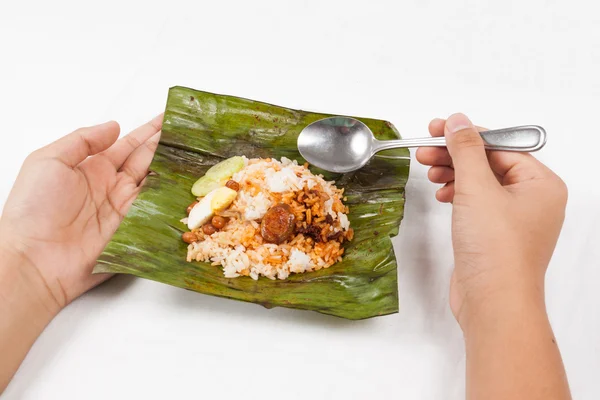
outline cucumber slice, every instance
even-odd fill
[[[220,181],[224,179],[229,179],[237,172],[244,168],[245,165],[243,157],[239,156],[235,156],[227,159],[217,164],[212,167],[206,172],[205,176],[210,178],[215,181]]]
[[[213,190],[224,186],[228,180],[228,178],[219,180],[213,179],[206,175],[196,181],[193,186],[191,190],[192,194],[198,197],[202,197],[205,196]]]

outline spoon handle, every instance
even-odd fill
[[[497,150],[523,152],[533,152],[542,148],[546,142],[546,132],[542,127],[533,125],[528,125],[480,132],[481,136],[484,141],[485,148],[489,150]],[[375,140],[373,154],[386,149],[400,148],[423,147],[446,147],[446,142],[445,137],[432,137],[430,138],[406,139],[381,141]]]

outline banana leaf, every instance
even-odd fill
[[[277,306],[309,310],[350,319],[362,319],[398,312],[397,266],[391,240],[397,234],[403,215],[405,186],[409,171],[409,153],[406,149],[388,151],[374,158],[367,166],[356,172],[341,175],[310,168],[315,173],[320,173],[344,188],[350,210],[349,218],[355,233],[354,239],[346,244],[343,261],[327,269],[303,274],[293,274],[286,280],[273,281],[263,277],[256,281],[248,277],[224,278],[221,267],[199,262],[185,262],[187,245],[180,238],[186,227],[178,221],[185,216],[186,207],[195,199],[190,191],[192,184],[211,166],[225,158],[236,155],[251,157],[286,157],[304,162],[297,150],[296,139],[301,130],[310,123],[331,115],[294,110],[247,99],[209,93],[182,87],[174,87],[169,90],[160,143],[152,163],[145,186],[95,266],[94,273],[124,273],[207,294],[260,304],[268,308]],[[396,129],[387,121],[358,118],[371,128],[378,139],[395,139],[400,137]]]

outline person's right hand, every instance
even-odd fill
[[[454,114],[446,121],[437,118],[428,125],[432,136],[446,136],[447,148],[419,148],[415,156],[420,163],[431,166],[428,176],[433,183],[446,184],[437,191],[436,197],[441,202],[453,203],[452,222],[452,235],[455,263],[450,292],[450,307],[463,330],[478,313],[489,313],[485,306],[490,302],[501,303],[513,299],[526,298],[543,306],[544,276],[562,226],[567,198],[567,187],[560,178],[532,156],[524,153],[493,151],[486,154],[481,136],[464,114]]]

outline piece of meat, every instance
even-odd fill
[[[320,242],[322,241],[321,232],[321,228],[315,225],[309,225],[305,228],[302,226],[298,228],[298,233],[302,233],[306,236],[311,237],[316,242]]]
[[[342,231],[338,231],[336,232],[331,234],[327,236],[327,240],[330,241],[334,241],[338,239],[343,233]]]
[[[295,226],[295,217],[290,206],[286,204],[280,203],[270,208],[262,219],[261,226],[261,235],[266,242],[277,244],[283,243],[293,235]]]

